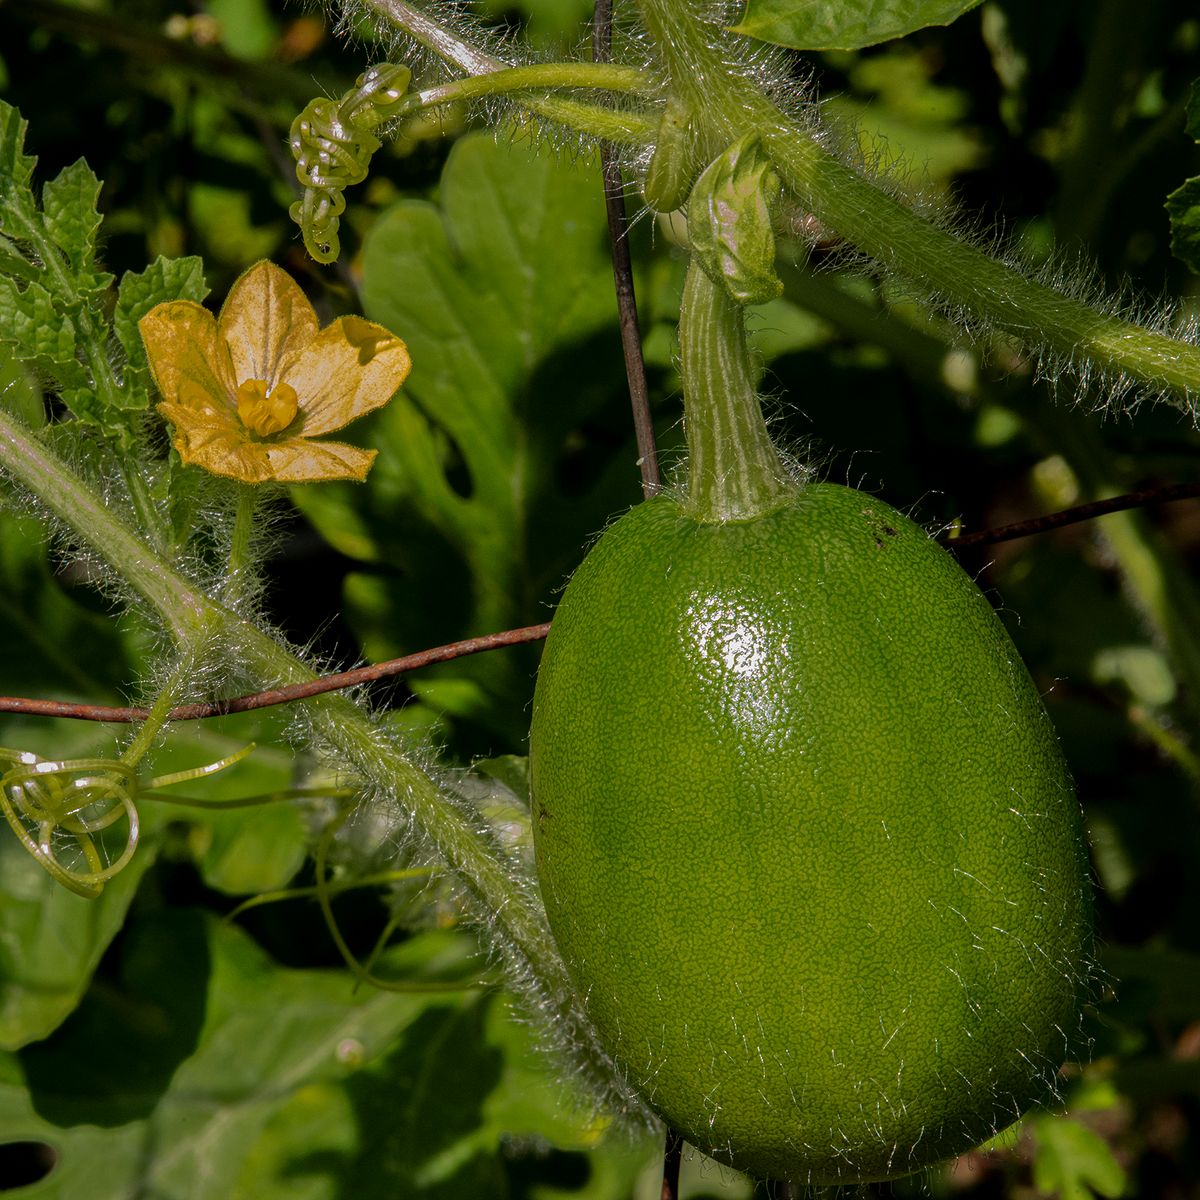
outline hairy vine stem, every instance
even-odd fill
[[[601,89],[618,94],[651,94],[657,89],[649,73],[633,67],[616,64],[557,62],[500,68],[483,75],[475,75],[428,87],[412,93],[396,108],[395,117],[402,118],[422,110],[444,104],[468,101],[485,97],[512,94],[523,103],[539,97],[521,95],[525,93],[544,93],[551,89]]]
[[[571,988],[541,911],[514,878],[504,854],[482,830],[352,702],[340,695],[325,695],[308,701],[308,714],[314,733],[371,788],[386,793],[408,812],[415,825],[453,874],[476,916],[503,930],[502,944],[515,960],[515,969],[534,980],[538,994],[559,1007],[555,1017],[579,1045],[591,1036],[570,1004]],[[200,592],[104,504],[88,485],[5,410],[0,407],[0,468],[36,497],[78,541],[97,551],[158,614],[183,647],[201,650],[214,643],[236,656],[251,673],[288,685],[311,682],[316,675],[286,647]]]
[[[796,491],[770,438],[753,383],[752,363],[746,337],[744,308],[710,278],[693,255],[686,277],[679,330],[688,458],[688,515],[701,522],[751,519],[783,506]]]
[[[1105,374],[1144,390],[1170,393],[1175,404],[1195,419],[1200,398],[1200,347],[1117,317],[1036,281],[924,219],[838,159],[822,145],[818,133],[791,120],[766,94],[722,57],[712,40],[716,32],[689,0],[638,0],[639,11],[669,70],[672,86],[702,122],[706,144],[720,147],[756,130],[788,190],[825,225],[886,267],[915,282],[941,303],[976,315],[991,326],[1072,366],[1090,359]]]
[[[641,147],[653,141],[656,120],[636,112],[619,110],[558,95],[517,94],[516,99],[530,113],[589,136],[617,144]],[[476,47],[404,0],[364,0],[364,5],[449,65],[468,75],[481,76],[516,69],[509,63]],[[618,77],[618,91],[640,90],[642,81],[632,88],[629,80]],[[610,86],[605,84],[565,86]]]
[[[694,0],[637,0],[639,11],[669,73],[670,91],[695,118],[697,144],[711,155],[751,132],[758,133],[788,192],[820,222],[864,254],[920,287],[931,299],[965,320],[1013,338],[1042,355],[1046,367],[1066,366],[1084,377],[1099,375],[1116,390],[1167,399],[1195,421],[1200,413],[1200,345],[1143,325],[1042,282],[915,212],[827,149],[819,130],[786,114],[737,63],[738,55],[719,43],[730,36],[710,23]],[[654,145],[659,121],[649,113],[617,109],[562,96],[513,92],[514,99],[530,113],[579,134],[642,150]],[[482,50],[403,0],[363,0],[365,6],[453,67],[469,75],[486,75],[512,68],[510,64]]]

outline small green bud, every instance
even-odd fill
[[[725,287],[738,304],[760,304],[779,297],[784,287],[775,271],[775,239],[769,205],[780,189],[780,182],[770,162],[762,150],[757,135],[750,134],[728,148],[708,166],[697,181],[688,204],[688,227],[692,250],[708,275]]]
[[[644,183],[644,196],[650,208],[659,213],[669,213],[683,207],[687,202],[695,175],[695,144],[690,109],[673,94],[668,101],[659,123],[657,140]]]

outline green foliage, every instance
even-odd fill
[[[857,49],[902,36],[930,26],[949,24],[979,4],[981,0],[887,0],[883,3],[866,0],[748,0],[742,20],[734,28],[738,32],[780,45],[803,50]]]
[[[71,414],[125,449],[133,444],[135,415],[150,404],[150,379],[136,331],[136,319],[157,302],[179,298],[200,299],[204,293],[199,260],[178,260],[167,266],[162,260],[139,275],[123,279],[114,321],[118,341],[129,358],[129,372],[115,371],[109,356],[110,331],[103,315],[105,297],[114,279],[98,266],[96,241],[101,219],[96,207],[101,185],[82,159],[68,166],[42,187],[40,210],[31,187],[35,159],[23,153],[25,123],[15,109],[0,100],[0,233],[6,237],[0,277],[0,345],[7,345],[18,360],[48,377]]]
[[[151,380],[145,350],[138,329],[138,321],[158,303],[178,299],[201,302],[209,292],[204,279],[202,260],[196,257],[167,259],[161,256],[143,271],[126,273],[121,277],[113,319],[113,331],[126,356],[125,387],[147,397],[151,394]]]
[[[1172,252],[1196,273],[1200,275],[1200,175],[1189,179],[1167,197],[1166,206],[1170,219],[1172,236],[1171,243]],[[1193,83],[1188,109],[1187,133],[1200,143],[1200,79]]]
[[[458,141],[442,175],[438,205],[416,200],[398,203],[374,228],[365,248],[363,297],[367,316],[404,333],[415,364],[403,394],[376,418],[369,440],[382,449],[379,463],[363,487],[308,489],[296,499],[337,549],[377,571],[350,577],[350,616],[371,657],[380,659],[459,637],[544,619],[539,605],[568,569],[577,547],[564,531],[590,520],[595,528],[620,501],[619,482],[603,476],[587,491],[561,473],[564,444],[603,404],[621,369],[613,341],[603,341],[607,362],[598,362],[596,336],[613,321],[610,269],[605,261],[598,179],[592,170],[564,171],[552,160],[477,134]],[[455,664],[439,673],[445,682],[413,679],[422,694],[436,692],[439,709],[505,733],[511,745],[520,745],[530,670],[518,657],[496,655]],[[414,605],[410,599],[434,587],[447,598],[441,606]],[[598,373],[581,379],[580,357]],[[628,476],[623,495],[634,498]]]
[[[122,1200],[140,1194],[218,1200],[343,1196],[437,1196],[502,1195],[501,1136],[553,1132],[560,1143],[582,1143],[587,1125],[554,1105],[542,1079],[531,1079],[524,1065],[528,1033],[512,1022],[496,998],[467,993],[427,996],[351,990],[345,977],[325,971],[282,969],[240,931],[195,911],[180,909],[131,922],[120,949],[111,991],[87,1001],[54,1041],[0,1058],[0,1126],[9,1138],[49,1141],[60,1157],[54,1174],[28,1195]],[[451,971],[462,953],[456,940],[430,933],[409,943],[391,965],[418,974]]]
[[[1061,1200],[1092,1200],[1096,1197],[1114,1198],[1122,1195],[1128,1184],[1127,1176],[1109,1146],[1099,1134],[1077,1120],[1068,1117],[1042,1116],[1030,1122],[1036,1143],[1033,1165],[1033,1184],[1040,1192],[1055,1195]]]
[[[13,1050],[47,1037],[78,1005],[107,946],[121,928],[142,877],[153,864],[157,850],[157,837],[144,837],[131,867],[119,874],[98,900],[86,900],[65,890],[38,865],[6,830],[0,841],[0,1049]]]

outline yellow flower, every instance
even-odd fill
[[[249,483],[364,479],[377,453],[334,441],[313,440],[390,401],[412,366],[405,344],[382,326],[348,315],[321,329],[312,306],[288,273],[264,260],[247,270],[235,283],[217,318],[194,301],[173,301],[155,306],[138,324],[162,401],[156,408],[174,425],[174,444],[184,462]]]

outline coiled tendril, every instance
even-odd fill
[[[290,144],[297,163],[296,175],[306,192],[289,209],[290,216],[301,228],[306,249],[318,263],[335,262],[341,249],[337,233],[345,203],[343,190],[366,179],[371,158],[383,143],[373,132],[397,112],[410,82],[411,72],[406,66],[383,63],[371,67],[357,78],[356,85],[339,100],[321,97],[310,102],[291,125]]]
[[[98,758],[48,761],[30,752],[0,749],[0,761],[13,764],[0,779],[0,807],[23,846],[56,881],[79,895],[92,899],[100,894],[104,883],[118,873],[131,859],[138,843],[139,819],[133,799],[137,779],[132,768],[117,760]],[[123,841],[114,832],[123,820],[126,826]]]
[[[97,757],[61,760],[46,760],[31,752],[0,748],[0,764],[11,764],[0,777],[0,808],[24,848],[59,884],[88,899],[99,897],[104,885],[130,863],[138,844],[141,823],[134,799],[140,795],[155,797],[154,789],[206,776],[238,762],[253,750],[253,743],[223,760],[139,783],[134,766],[121,760]]]

